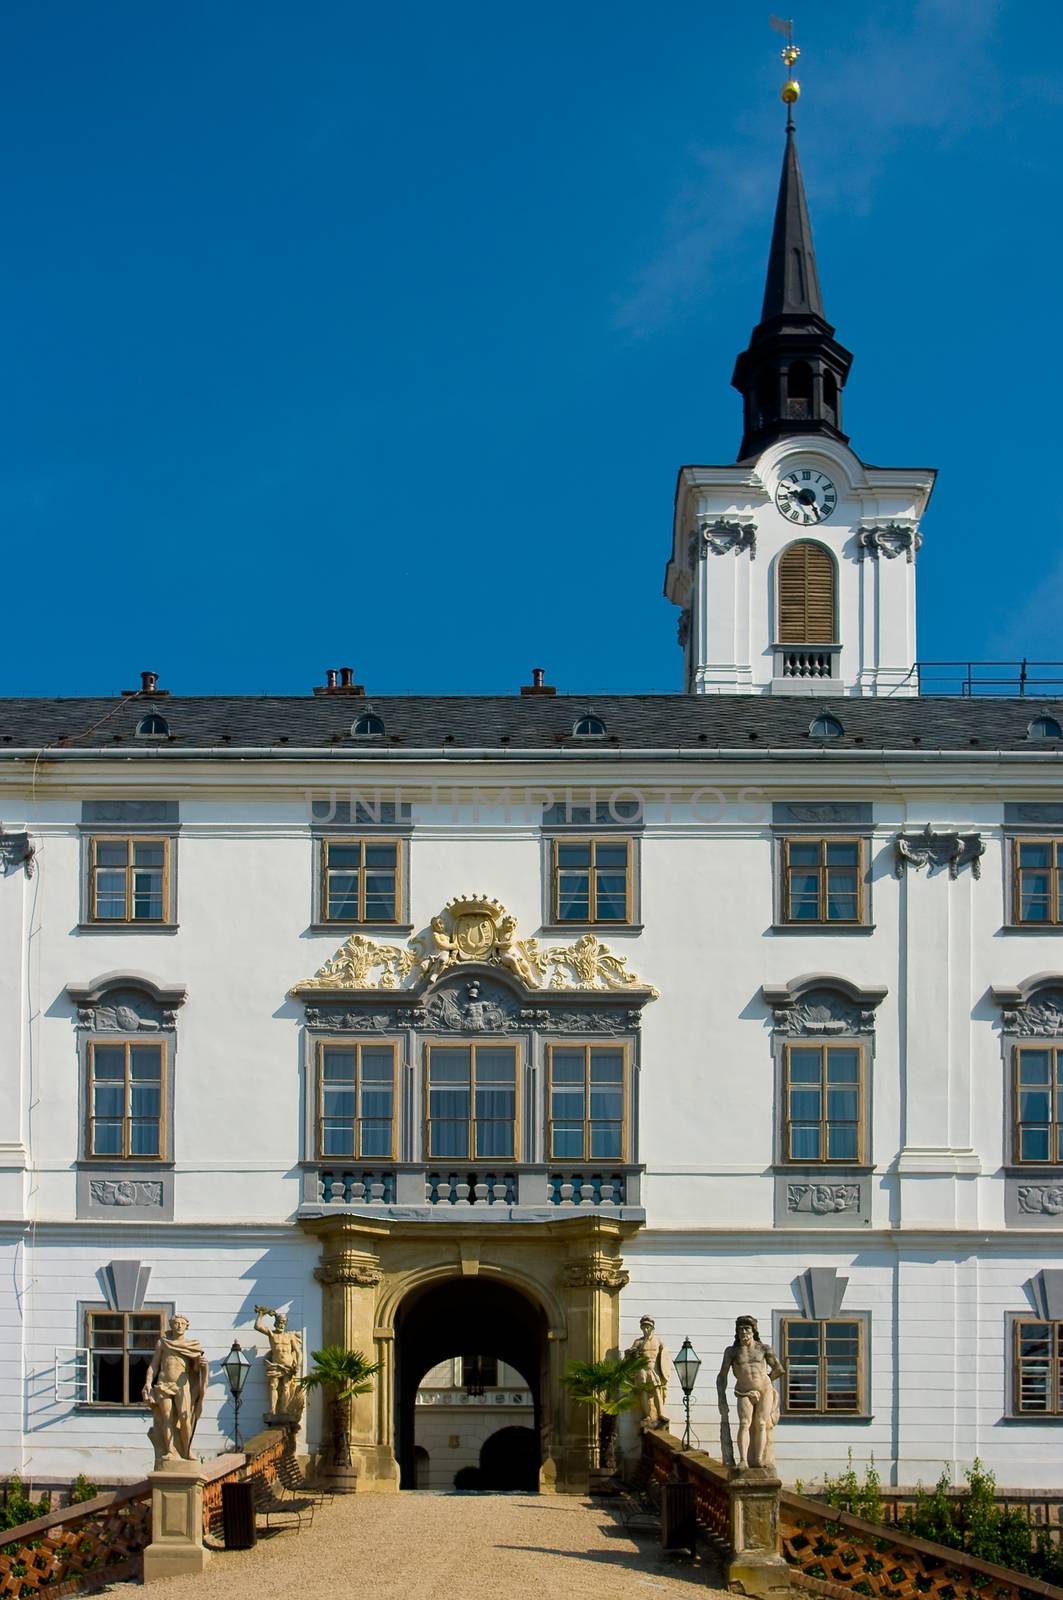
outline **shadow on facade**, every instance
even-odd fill
[[[426,1373],[441,1362],[470,1353],[493,1356],[520,1372],[531,1393],[534,1410],[534,1427],[502,1427],[483,1444],[479,1467],[466,1471],[469,1481],[454,1485],[460,1488],[538,1490],[540,1466],[543,1460],[542,1427],[546,1354],[546,1323],[541,1310],[522,1293],[506,1284],[474,1277],[456,1277],[410,1293],[396,1318],[395,1367],[397,1412],[395,1434],[403,1488],[414,1488],[418,1483],[415,1412],[417,1390]]]

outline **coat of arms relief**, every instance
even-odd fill
[[[519,939],[517,920],[500,901],[482,894],[455,896],[431,922],[426,933],[409,941],[406,947],[382,943],[354,933],[313,977],[293,987],[292,996],[323,990],[393,990],[433,983],[444,974],[467,962],[495,967],[519,980],[525,988],[570,991],[636,990],[652,999],[659,992],[627,969],[626,958],[613,952],[592,933],[584,933],[570,946],[541,946],[536,938]]]

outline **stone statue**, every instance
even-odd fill
[[[653,1429],[665,1428],[669,1425],[666,1410],[668,1376],[667,1353],[663,1344],[656,1334],[654,1320],[645,1314],[640,1320],[641,1335],[632,1343],[626,1354],[643,1356],[645,1363],[643,1385],[640,1394],[642,1427]]]
[[[736,1318],[734,1343],[725,1350],[717,1382],[721,1435],[721,1450],[725,1465],[744,1470],[751,1467],[774,1469],[773,1431],[779,1417],[779,1398],[773,1382],[785,1371],[772,1349],[761,1342],[756,1319],[748,1314]],[[731,1434],[727,1392],[728,1373],[734,1374],[738,1415],[737,1458]]]
[[[168,1463],[193,1460],[191,1449],[192,1441],[203,1406],[208,1379],[208,1364],[200,1343],[186,1337],[190,1319],[176,1313],[171,1316],[167,1330],[157,1341],[145,1379],[142,1398],[152,1411],[154,1420],[148,1435],[155,1449],[155,1470],[162,1470]]]
[[[302,1335],[288,1329],[286,1313],[262,1306],[255,1306],[255,1329],[267,1336],[269,1343],[269,1355],[265,1364],[268,1388],[268,1408],[265,1419],[274,1418],[296,1420],[301,1415],[303,1396],[299,1385],[303,1364]],[[273,1329],[264,1324],[263,1317],[273,1317]]]

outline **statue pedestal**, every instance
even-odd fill
[[[762,1600],[777,1599],[790,1593],[790,1568],[779,1550],[779,1500],[781,1482],[772,1469],[763,1468],[731,1469],[728,1485],[730,1503],[732,1556],[725,1571],[729,1590]]]
[[[203,1572],[212,1555],[203,1545],[203,1488],[206,1472],[199,1462],[178,1459],[147,1475],[151,1490],[152,1522],[152,1541],[143,1553],[143,1575],[145,1584],[163,1578]]]

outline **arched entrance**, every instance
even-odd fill
[[[499,1480],[497,1487],[537,1489],[539,1469],[545,1455],[543,1444],[543,1392],[547,1361],[547,1322],[540,1306],[506,1282],[474,1276],[449,1277],[412,1290],[401,1303],[395,1319],[395,1441],[403,1488],[416,1485],[415,1395],[423,1378],[436,1364],[461,1355],[493,1356],[521,1374],[533,1396],[534,1422],[530,1447],[526,1429],[502,1430],[513,1437],[500,1439],[490,1459],[491,1476]]]

